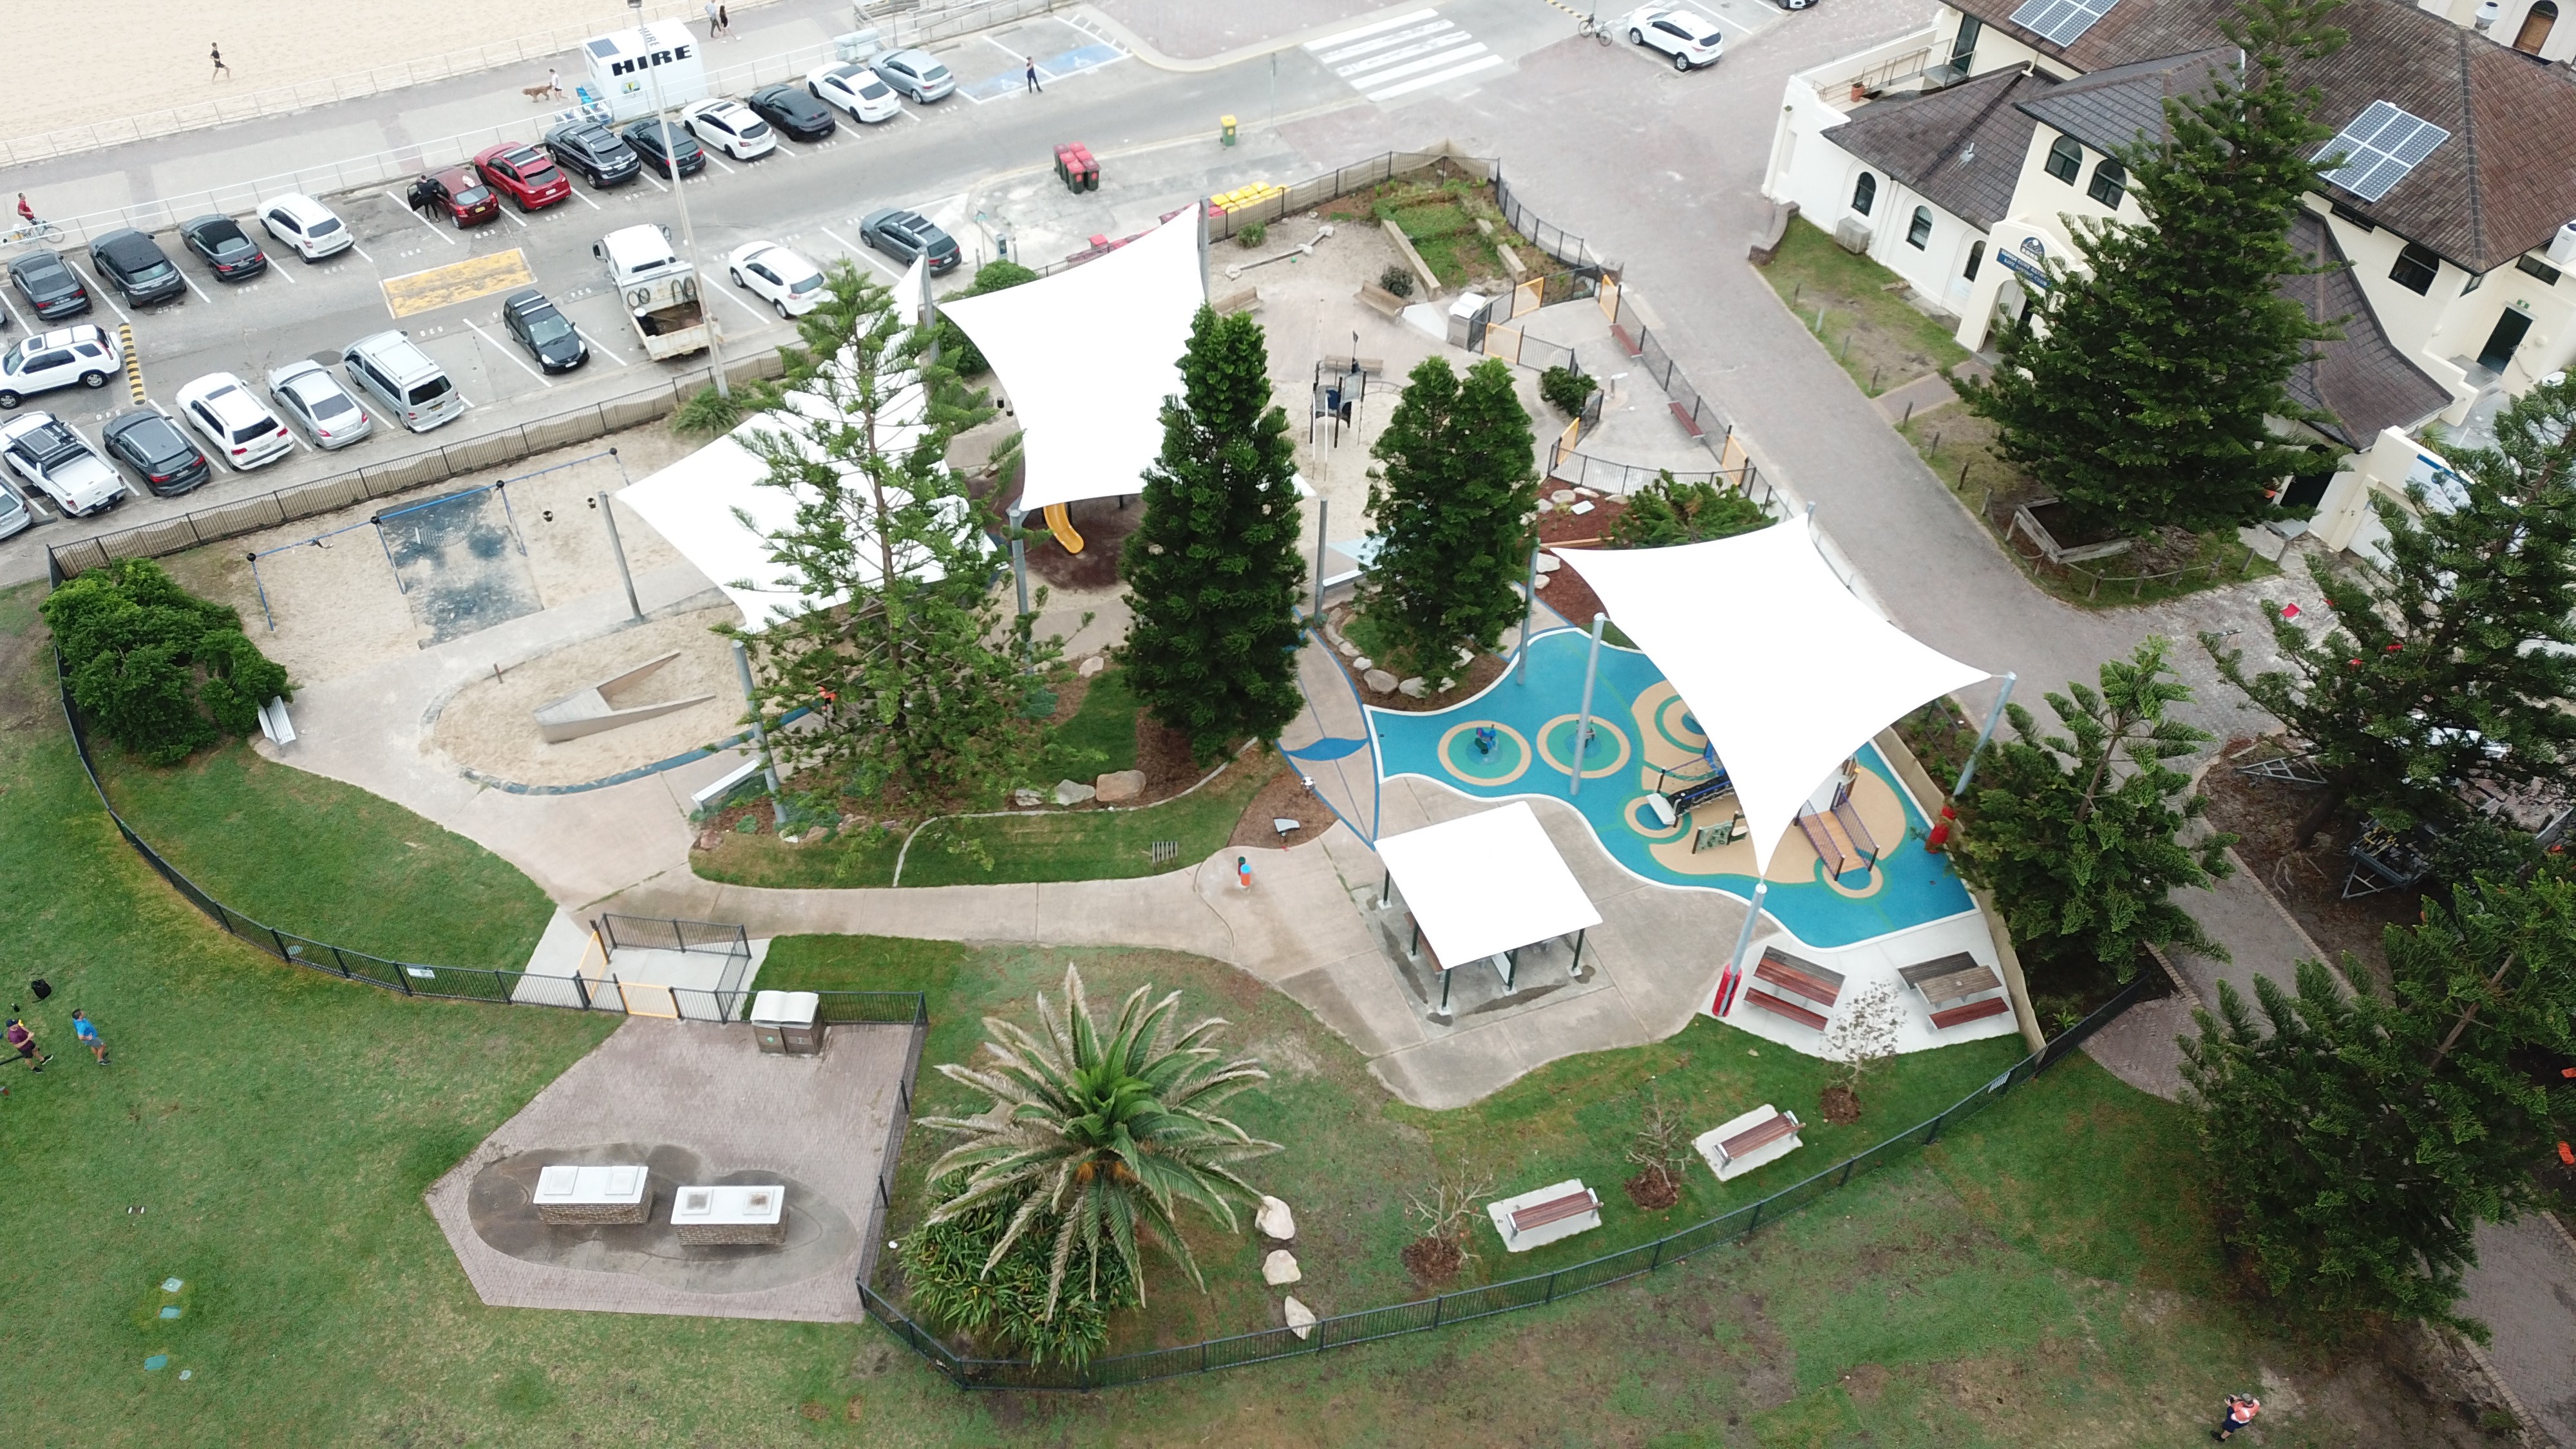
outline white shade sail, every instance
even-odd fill
[[[1602,920],[1525,800],[1376,841],[1376,849],[1427,943],[1445,970],[1585,929]]]
[[[1672,683],[1729,772],[1760,868],[1820,785],[1882,728],[1929,700],[1988,677],[1988,672],[1948,657],[1906,635],[1851,593],[1820,553],[1808,522],[1801,517],[1728,539],[1654,549],[1559,551],[1557,556],[1595,590],[1605,611]]]
[[[1181,392],[1180,359],[1206,292],[1198,244],[1200,221],[1193,207],[1115,252],[1050,277],[986,295],[941,300],[940,311],[962,329],[992,365],[1025,433],[1026,480],[1019,507],[1031,512],[1055,504],[1141,492],[1141,474],[1160,452],[1162,401]]]

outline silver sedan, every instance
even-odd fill
[[[269,391],[282,413],[321,450],[334,450],[359,441],[372,431],[372,417],[326,368],[310,360],[301,360],[276,368],[268,374]]]

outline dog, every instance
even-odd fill
[[[539,84],[524,88],[522,93],[533,101],[541,102],[561,94],[559,88],[546,83]]]

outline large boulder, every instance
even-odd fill
[[[1283,1242],[1296,1238],[1296,1226],[1291,1207],[1283,1201],[1273,1196],[1263,1195],[1260,1200],[1255,1220],[1257,1228],[1264,1237]]]
[[[1427,682],[1423,677],[1415,676],[1400,681],[1397,686],[1398,692],[1409,698],[1419,699],[1425,696],[1427,689]]]
[[[1094,798],[1096,787],[1067,779],[1059,782],[1053,793],[1054,803],[1060,806],[1072,806]]]
[[[1104,656],[1094,655],[1083,660],[1078,670],[1079,677],[1089,678],[1099,674],[1105,669],[1107,662]]]
[[[1398,684],[1396,677],[1390,672],[1380,669],[1370,669],[1363,675],[1363,682],[1368,690],[1374,693],[1383,694],[1394,692]]]
[[[1103,804],[1131,801],[1143,795],[1146,783],[1144,773],[1138,769],[1103,773],[1097,777],[1095,783],[1096,799]]]
[[[1264,1259],[1262,1270],[1265,1282],[1271,1286],[1284,1286],[1301,1281],[1302,1273],[1293,1254],[1283,1248],[1268,1252]]]
[[[1283,1306],[1287,1326],[1302,1340],[1310,1337],[1317,1319],[1315,1313],[1294,1296],[1288,1295]]]

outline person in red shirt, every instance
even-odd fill
[[[37,218],[25,193],[21,192],[17,197],[17,212],[25,223],[31,226],[35,224]]]
[[[2249,1425],[2259,1414],[2261,1407],[2258,1400],[2250,1394],[2230,1394],[2227,1400],[2227,1407],[2220,1426],[2211,1432],[2213,1439],[2222,1442],[2231,1439],[2235,1433]]]

